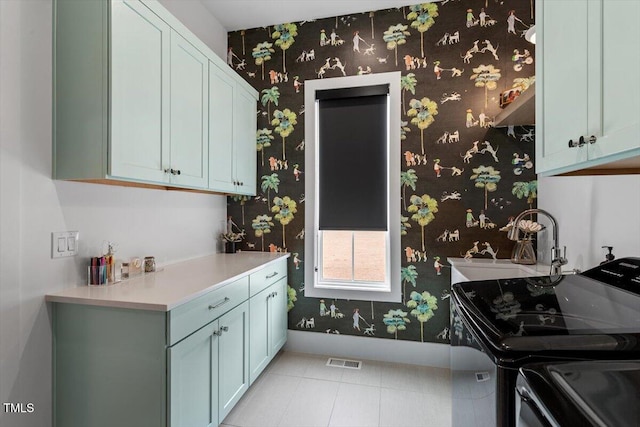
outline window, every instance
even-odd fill
[[[305,183],[306,204],[305,213],[306,242],[305,247],[305,296],[317,297],[372,300],[379,301],[400,302],[400,132],[400,72],[305,81],[305,161],[307,172]]]

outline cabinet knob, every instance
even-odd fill
[[[592,134],[589,138],[588,136],[587,142],[591,144],[593,144],[597,141],[597,137],[593,135]]]
[[[229,329],[229,327],[227,326],[222,326],[220,329],[221,334],[223,332],[227,332]]]

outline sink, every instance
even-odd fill
[[[465,260],[464,258],[448,258],[447,260],[451,265],[452,270],[451,277],[451,284],[467,281],[471,281],[499,279],[548,275],[550,271],[550,266],[540,264],[532,265],[523,265],[515,264],[508,260],[476,259]]]

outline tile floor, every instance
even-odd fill
[[[281,352],[266,369],[223,422],[222,427],[375,427],[451,427],[451,384],[449,370],[445,369],[370,361],[364,360],[360,370],[331,367],[326,366],[327,357],[287,352]]]

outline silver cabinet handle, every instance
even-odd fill
[[[273,273],[266,276],[266,277],[264,278],[269,279],[276,276],[277,274],[278,276],[278,272],[273,272]]]
[[[209,310],[212,310],[217,308],[225,304],[230,301],[230,298],[226,297],[225,297],[223,301],[219,302],[219,303],[214,305],[210,305],[208,306]]]
[[[568,146],[571,148],[577,147],[581,147],[587,143],[592,144],[593,144],[597,141],[597,137],[593,135],[592,135],[585,138],[584,136],[579,136],[581,137],[577,140],[579,141],[569,140]]]

